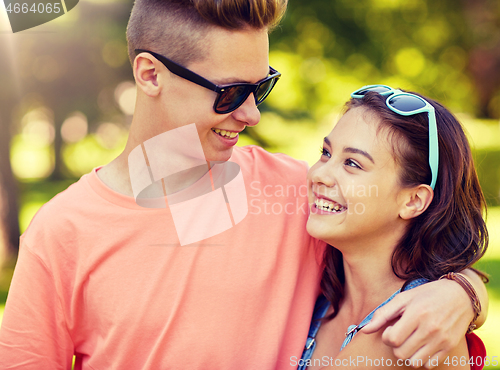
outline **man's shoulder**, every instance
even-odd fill
[[[90,189],[87,182],[87,177],[92,174],[86,174],[81,178],[70,185],[64,190],[58,193],[50,200],[41,207],[40,211],[53,214],[59,212],[58,209],[70,209],[77,208],[81,205],[83,206],[88,200],[90,193]]]
[[[87,174],[71,185],[66,189],[56,195],[39,209],[32,219],[27,229],[23,235],[23,238],[29,234],[33,235],[48,234],[52,232],[65,233],[68,229],[68,224],[73,224],[77,223],[74,219],[81,217],[91,205],[92,195],[86,178],[91,174]]]

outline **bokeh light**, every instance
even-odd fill
[[[120,67],[125,64],[128,60],[127,46],[125,42],[121,40],[113,40],[108,42],[103,46],[102,51],[102,57],[104,62],[111,67],[116,68]]]
[[[11,142],[11,163],[14,174],[20,179],[37,179],[44,178],[50,175],[54,168],[54,153],[51,145],[54,141],[55,131],[53,124],[53,114],[47,107],[39,107],[28,112],[22,117],[21,124],[21,133],[14,136]]]
[[[32,180],[45,178],[51,174],[54,168],[54,155],[53,150],[50,146],[34,145],[29,141],[26,141],[22,135],[16,135],[11,142],[11,164],[13,172],[18,179]]]
[[[87,118],[82,112],[78,112],[78,111],[71,114],[63,123],[61,129],[61,135],[63,140],[67,143],[75,143],[83,139],[87,135],[88,129],[88,125]]]
[[[114,94],[115,99],[123,113],[127,115],[133,115],[135,108],[135,104],[137,93],[136,87],[134,83],[129,81],[126,81],[119,84],[116,88]]]

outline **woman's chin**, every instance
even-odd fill
[[[317,222],[316,221],[309,218],[306,225],[306,229],[309,234],[310,235],[315,238],[323,241],[329,243],[329,240],[331,240],[333,235],[331,235],[331,229],[327,228],[326,228],[324,224],[322,225]]]

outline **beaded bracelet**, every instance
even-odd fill
[[[474,313],[474,317],[471,322],[467,330],[467,334],[471,333],[476,327],[475,323],[480,314],[481,310],[481,304],[478,298],[476,291],[470,283],[465,277],[460,274],[452,272],[447,273],[447,274],[440,277],[439,280],[443,279],[447,279],[455,281],[463,288],[471,300],[472,306]]]

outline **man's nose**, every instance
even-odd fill
[[[242,105],[232,113],[233,117],[237,120],[249,126],[254,126],[259,123],[260,119],[260,112],[256,105],[255,101],[255,97],[253,93],[251,93]]]

